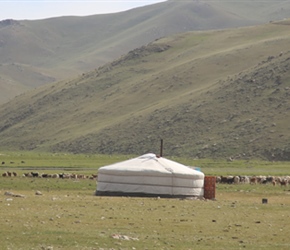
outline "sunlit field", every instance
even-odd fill
[[[289,233],[290,229],[290,186],[285,186],[266,184],[218,184],[216,188],[216,200],[192,199],[139,198],[121,197],[100,197],[94,195],[97,183],[95,179],[70,179],[22,177],[22,172],[37,171],[47,173],[74,172],[83,173],[89,176],[97,171],[100,166],[127,159],[130,156],[101,156],[67,155],[50,156],[22,155],[18,158],[12,154],[10,159],[6,153],[5,157],[1,154],[1,161],[5,162],[1,168],[1,174],[7,171],[16,171],[19,175],[8,177],[0,177],[0,235],[1,249],[151,249],[290,249]],[[265,162],[259,162],[252,166],[253,172],[248,167],[249,174],[255,174],[264,171],[265,175],[286,173],[289,168],[286,163],[272,163],[271,167]],[[226,174],[232,171],[236,174],[238,169],[247,163],[224,162],[226,166],[221,170],[215,169],[210,160],[204,161],[204,168],[202,161],[197,164],[207,175],[213,175],[217,173]],[[191,159],[178,159],[178,161],[185,163]],[[223,162],[217,162],[216,168],[221,168]],[[275,173],[276,164],[279,170]],[[263,199],[268,202],[263,203]]]

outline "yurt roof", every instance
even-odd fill
[[[138,157],[121,162],[99,168],[99,173],[108,173],[112,172],[117,173],[121,175],[130,173],[136,175],[161,175],[159,176],[166,175],[180,175],[187,176],[190,178],[194,178],[194,176],[200,177],[205,175],[201,172],[179,163],[162,157],[157,157],[154,153],[149,153]]]

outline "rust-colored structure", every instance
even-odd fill
[[[207,199],[215,199],[216,182],[216,177],[214,176],[205,176],[204,181],[204,198]]]

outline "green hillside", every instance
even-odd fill
[[[21,95],[0,107],[0,148],[11,150],[31,150],[59,152],[121,154],[140,154],[155,151],[159,146],[160,137],[164,140],[164,153],[170,155],[196,157],[257,158],[276,160],[289,160],[290,153],[288,123],[290,81],[289,20],[258,26],[235,29],[190,32],[163,38],[132,51],[118,59],[74,79],[44,86]]]
[[[290,1],[277,2],[271,1],[251,1],[243,2],[236,0],[234,1],[169,1],[151,5],[119,13],[81,17],[63,17],[32,21],[26,20],[6,20],[0,21],[0,103],[4,103],[17,95],[35,87],[61,80],[74,78],[82,73],[92,70],[125,54],[132,49],[145,45],[157,39],[178,33],[197,30],[206,30],[230,28],[266,23],[272,20],[280,20],[286,17],[290,17]]]

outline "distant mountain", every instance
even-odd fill
[[[0,148],[10,150],[29,150],[59,152],[121,154],[139,154],[158,151],[160,138],[164,139],[164,155],[199,157],[260,158],[272,160],[290,160],[290,142],[289,124],[290,92],[290,20],[263,25],[232,29],[188,32],[162,38],[133,50],[119,58],[96,69],[72,79],[42,86],[19,96],[0,107]]]
[[[288,17],[290,12],[289,1],[278,2],[274,1],[243,1],[169,1],[134,9],[120,13],[89,16],[85,17],[63,17],[32,21],[22,20],[4,20],[0,22],[0,103],[5,102],[17,95],[33,88],[56,81],[74,78],[78,75],[96,68],[119,57],[136,48],[147,44],[161,37],[188,31],[231,28],[259,24]]]

